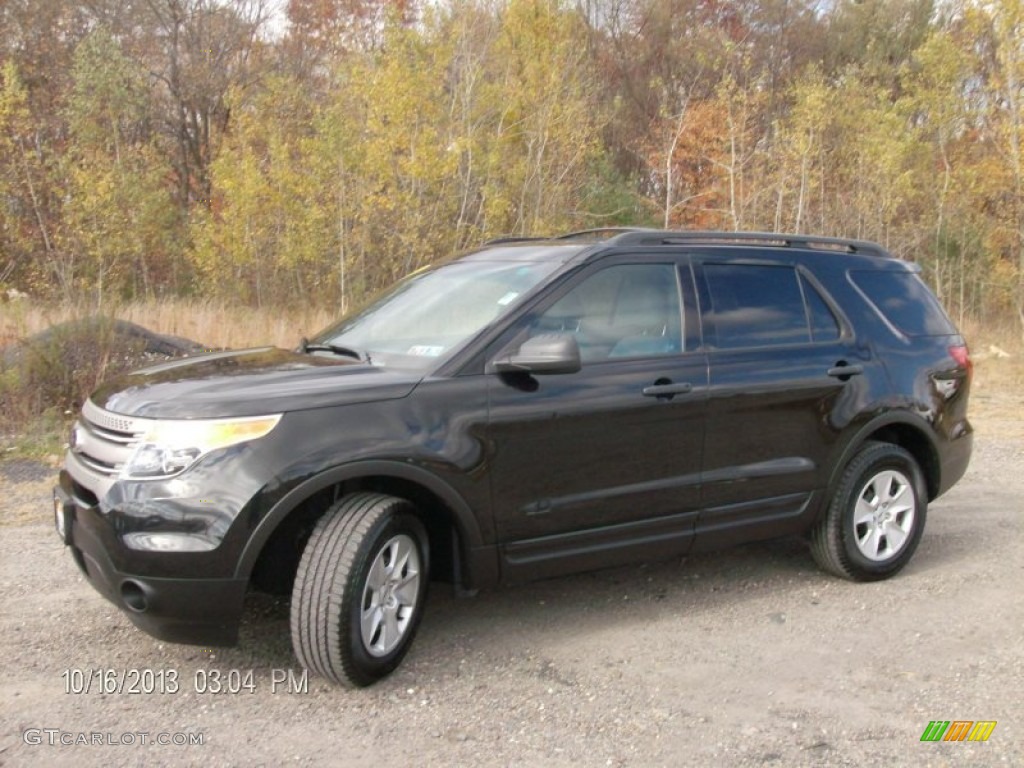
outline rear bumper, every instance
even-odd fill
[[[973,431],[968,429],[947,444],[941,455],[941,463],[940,484],[936,497],[942,495],[961,479],[967,470],[973,449]]]
[[[172,642],[203,645],[232,645],[236,643],[247,581],[234,579],[196,579],[143,576],[119,571],[110,555],[108,543],[113,533],[108,523],[96,508],[74,497],[69,484],[54,488],[55,513],[63,519],[65,529],[64,538],[78,567],[96,590],[121,609],[136,626],[156,638]]]

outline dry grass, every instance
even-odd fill
[[[152,331],[188,338],[210,348],[240,348],[268,345],[290,348],[297,346],[300,337],[312,335],[337,320],[338,314],[327,308],[307,306],[283,309],[279,308],[255,309],[208,301],[164,300],[142,303],[136,303],[105,309],[102,314],[134,322]],[[0,305],[0,348],[59,323],[97,313],[94,308],[62,305],[51,306],[32,302],[14,302]]]
[[[269,344],[285,348],[294,348],[301,336],[310,336],[338,319],[332,309],[310,306],[261,310],[208,301],[166,300],[132,304],[108,310],[104,314],[131,321],[156,332],[185,337],[211,348],[242,348]],[[1024,438],[1024,344],[1018,324],[1009,322],[1001,327],[966,323],[963,331],[969,341],[975,366],[970,412],[980,438],[987,435]],[[0,348],[65,321],[94,314],[91,308],[41,304],[33,302],[0,303]],[[36,430],[40,434],[63,430],[60,417],[43,415],[54,424],[38,423]],[[9,423],[15,414],[7,412],[0,421]],[[9,431],[10,424],[0,424],[0,433]]]
[[[968,326],[965,333],[969,341],[974,367],[969,413],[980,440],[988,436],[999,437],[1024,438],[1024,349],[1019,328],[1011,325],[1003,328]]]

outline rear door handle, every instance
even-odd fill
[[[692,383],[664,383],[651,385],[643,388],[642,392],[643,396],[669,399],[677,394],[685,394],[691,392],[693,388]]]
[[[860,364],[849,365],[843,364],[832,367],[827,370],[827,375],[844,380],[849,377],[862,374],[864,369]]]

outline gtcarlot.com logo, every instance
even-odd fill
[[[919,741],[937,742],[942,741],[951,742],[974,741],[988,741],[997,723],[996,721],[930,721]]]
[[[32,746],[146,746],[150,745],[167,746],[196,746],[204,744],[204,733],[182,732],[165,732],[127,731],[123,732],[101,731],[78,732],[52,728],[28,728],[23,733],[23,743]]]

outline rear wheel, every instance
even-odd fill
[[[924,529],[927,507],[927,496],[922,472],[912,455],[897,445],[870,441],[853,457],[843,474],[828,508],[811,532],[811,551],[818,564],[827,571],[852,580],[869,581],[887,578],[903,568],[913,555]]]
[[[406,500],[375,493],[359,493],[342,499],[319,520],[302,555],[293,589],[291,609],[291,631],[294,650],[304,667],[336,682],[366,687],[396,669],[411,645],[422,614],[428,583],[428,541],[425,529]]]

